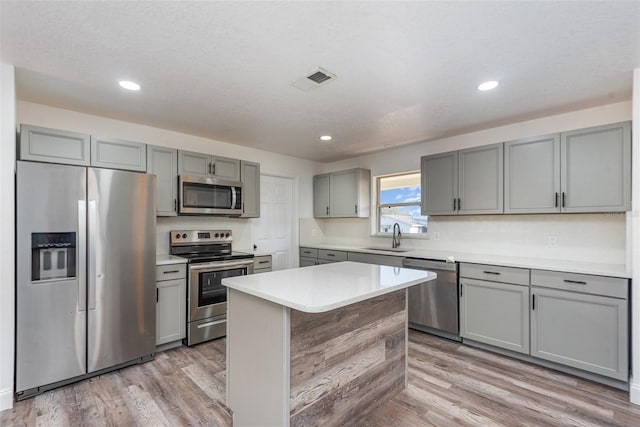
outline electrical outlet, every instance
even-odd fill
[[[440,233],[438,232],[433,232],[432,234],[431,232],[433,240],[440,240]]]
[[[549,235],[551,236],[548,236],[548,246],[551,247],[557,247],[558,245],[558,237],[553,235]]]

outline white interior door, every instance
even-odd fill
[[[266,252],[272,254],[272,270],[279,270],[293,268],[294,237],[293,198],[293,179],[266,175],[261,175],[260,192],[261,214],[259,219],[254,222],[254,242],[259,252]]]

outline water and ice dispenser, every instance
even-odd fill
[[[62,232],[60,233],[32,233],[32,281],[37,281],[66,278],[72,278],[76,276],[76,232]]]

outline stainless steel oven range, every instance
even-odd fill
[[[241,253],[232,251],[232,230],[172,230],[170,234],[170,254],[188,258],[187,297],[187,337],[186,342],[189,346],[213,339],[222,337],[226,335],[227,289],[220,283],[223,278],[251,274],[253,270],[253,254]]]

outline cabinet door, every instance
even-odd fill
[[[458,214],[495,214],[503,212],[503,143],[458,151]]]
[[[146,172],[147,167],[146,160],[146,144],[135,142],[102,138],[91,136],[91,166],[101,167],[113,169],[119,169]]]
[[[45,128],[27,125],[21,125],[20,132],[20,147],[19,160],[25,160],[46,162],[86,166],[90,166],[90,136],[85,134]]]
[[[562,177],[561,175],[562,208],[563,212],[593,212],[626,211],[631,210],[631,127],[629,121],[615,124],[578,130],[561,134]]]
[[[156,202],[157,200],[156,216],[177,216],[177,188],[178,184],[177,167],[177,149],[154,146],[149,145],[147,148],[147,173],[156,175],[157,193]]]
[[[532,287],[531,334],[531,355],[537,357],[624,381],[628,381],[628,344],[627,340],[628,310],[628,300],[542,288]]]
[[[186,302],[186,292],[184,279],[156,282],[157,288],[156,327],[156,345],[164,344],[170,342],[179,340],[185,338],[186,326],[185,308]]]
[[[243,198],[243,212],[242,217],[246,217],[255,218],[260,217],[260,164],[246,161],[241,161],[241,180],[243,184],[242,192]]]
[[[358,170],[348,170],[330,174],[330,200],[329,204],[331,217],[358,217],[358,211],[359,181]]]
[[[537,137],[524,139],[505,143],[504,194],[504,213],[547,213],[560,212],[560,134],[552,134]]]
[[[457,213],[458,163],[458,152],[450,152],[436,155],[422,157],[421,162],[421,185],[422,215],[449,215]]]
[[[206,154],[178,150],[178,171],[179,175],[187,175],[205,177],[211,177],[210,170],[211,172],[211,156]]]
[[[330,216],[330,174],[324,174],[322,175],[317,175],[313,177],[313,186],[314,208],[314,217],[319,218],[325,218]]]
[[[211,172],[214,177],[218,178],[231,180],[236,181],[240,181],[241,179],[240,160],[227,158],[223,157],[212,156],[211,160],[212,164],[212,168]]]
[[[460,303],[460,333],[462,337],[525,354],[529,354],[529,287],[525,286],[461,278],[460,283],[461,288]]]
[[[313,266],[318,265],[317,259],[313,258],[300,257],[299,267]]]

